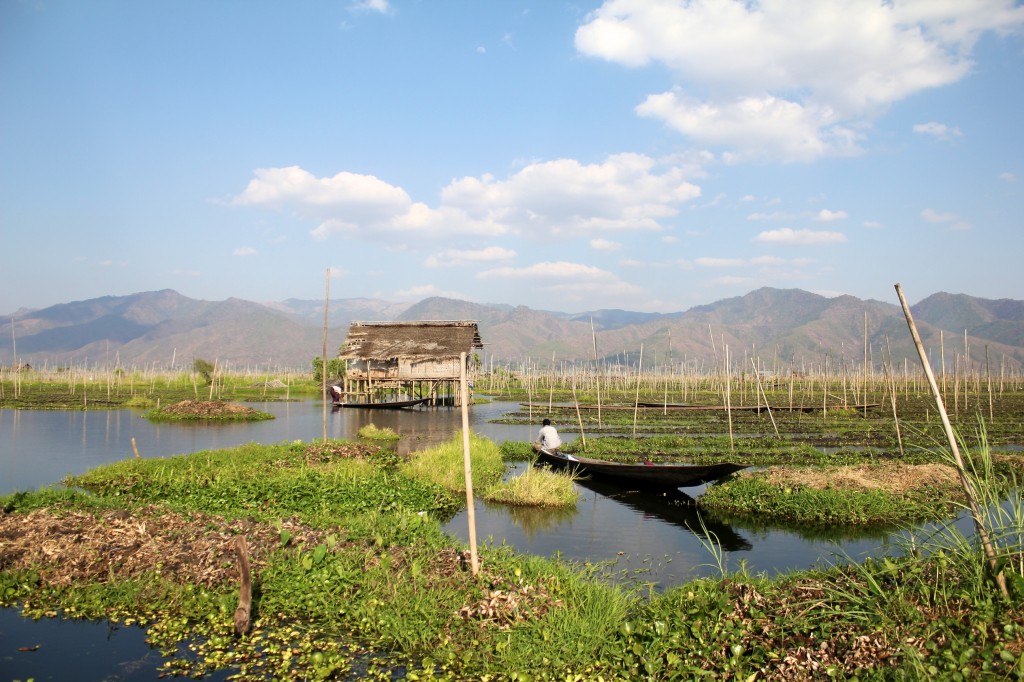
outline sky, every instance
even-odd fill
[[[610,308],[673,313],[770,286],[898,303],[896,282],[912,303],[939,291],[1024,300],[1024,4],[1010,0],[348,0],[289,3],[242,0],[139,2],[135,0],[0,0],[0,314],[105,296],[168,289],[201,300],[281,301],[364,298],[411,303],[433,296],[572,313]]]

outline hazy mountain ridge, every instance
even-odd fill
[[[432,297],[411,305],[366,298],[329,300],[328,354],[338,351],[351,321],[470,319],[478,321],[484,344],[483,359],[499,362],[530,360],[538,364],[595,357],[613,357],[627,354],[637,363],[642,348],[644,366],[671,360],[703,365],[721,362],[727,345],[735,362],[756,354],[762,362],[819,362],[861,361],[864,353],[865,319],[871,363],[879,365],[891,348],[894,359],[917,358],[899,305],[847,296],[828,298],[804,291],[765,288],[677,313],[644,313],[613,309],[571,314]],[[321,352],[323,341],[323,301],[292,299],[274,303],[257,303],[236,298],[213,302],[190,299],[170,289],[59,304],[46,309],[14,313],[12,343],[0,349],[0,363],[11,364],[16,343],[18,361],[42,366],[101,361],[139,367],[189,364],[194,357],[240,366],[304,368]],[[986,350],[993,361],[1019,368],[1024,362],[1024,300],[992,300],[939,292],[911,307],[924,342],[931,354],[943,342],[949,367],[967,342],[973,362],[983,361]]]

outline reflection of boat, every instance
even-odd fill
[[[635,489],[669,491],[684,487],[690,487],[717,480],[748,467],[749,465],[727,462],[708,464],[626,464],[573,456],[560,452],[551,453],[544,450],[538,450],[540,459],[555,467],[572,469],[581,475],[585,475],[614,484]]]
[[[332,402],[333,406],[337,407],[371,409],[396,409],[416,406],[427,402],[431,398],[419,398],[415,399],[396,401],[368,402]]]
[[[731,525],[715,518],[700,513],[690,497],[681,491],[666,495],[642,491],[627,491],[619,487],[593,479],[577,479],[577,484],[605,497],[613,500],[647,517],[652,517],[675,526],[685,529],[699,537],[712,539],[725,551],[747,551],[752,549],[752,543],[736,532]]]

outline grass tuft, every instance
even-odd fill
[[[579,498],[579,494],[572,474],[557,472],[530,466],[521,474],[507,481],[502,482],[487,490],[483,498],[488,501],[522,507],[575,507]]]

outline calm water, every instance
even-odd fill
[[[710,536],[720,545],[726,567],[737,568],[742,560],[752,572],[774,573],[883,552],[891,540],[884,533],[867,536],[839,528],[813,533],[768,526],[751,520],[728,523],[712,517],[700,518],[693,509],[663,495],[633,493],[584,482],[577,509],[552,513],[476,503],[477,536],[485,562],[489,545],[508,544],[523,553],[604,564],[615,579],[650,581],[660,590],[719,570],[706,545]],[[0,410],[0,494],[58,484],[65,475],[81,473],[99,465],[133,457],[132,438],[142,457],[163,457],[254,442],[267,443],[321,439],[324,427],[322,405],[317,401],[251,404],[275,415],[276,419],[257,423],[208,425],[151,423],[130,410],[77,412]],[[22,618],[12,609],[0,609],[0,668],[4,679],[68,680],[70,661],[78,679],[111,680],[153,679],[160,655],[145,646],[143,630],[92,623],[52,620],[35,622]],[[354,438],[359,428],[369,423],[393,429],[402,436],[398,450],[403,454],[450,439],[461,430],[461,412],[450,408],[419,408],[395,411],[328,410],[326,431],[331,438]],[[488,423],[516,405],[497,402],[472,407],[470,429],[498,442],[534,440],[536,427],[500,425]],[[464,510],[445,526],[448,532],[468,543],[468,514]],[[575,438],[570,426],[561,426],[563,441]],[[18,651],[42,643],[38,651]],[[700,488],[686,491],[694,496]]]

